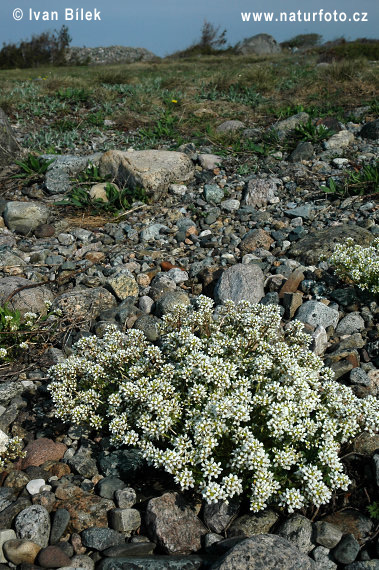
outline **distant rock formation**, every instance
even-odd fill
[[[273,54],[282,52],[280,46],[276,41],[271,35],[262,33],[251,37],[247,38],[243,41],[238,49],[238,53],[245,55],[251,54],[260,55]]]
[[[143,62],[153,61],[158,59],[157,56],[145,48],[120,46],[109,46],[105,47],[71,47],[67,49],[66,60],[68,64],[85,64],[94,65],[109,64]]]

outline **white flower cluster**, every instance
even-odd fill
[[[137,445],[150,463],[171,473],[182,489],[198,488],[207,502],[226,500],[247,490],[251,498],[251,509],[256,512],[275,502],[292,512],[306,504],[320,505],[329,501],[335,489],[346,489],[349,483],[338,455],[341,444],[364,429],[373,432],[379,428],[379,402],[372,397],[358,399],[349,388],[334,382],[332,370],[324,367],[321,360],[308,350],[309,336],[302,332],[302,324],[297,320],[283,333],[278,306],[228,303],[214,311],[212,299],[200,295],[196,307],[179,307],[164,317],[159,345],[152,345],[139,330],[131,330],[124,334],[110,327],[102,339],[92,337],[80,339],[74,353],[64,362],[53,366],[49,372],[52,381],[49,387],[59,418],[76,423],[88,422],[93,427],[108,427],[115,445]]]
[[[368,290],[374,293],[379,293],[379,237],[377,237],[369,247],[365,247],[355,244],[353,239],[349,238],[342,244],[336,244],[333,254],[328,261],[335,266],[337,274],[343,277],[347,276],[356,283],[359,288]]]
[[[6,469],[9,463],[10,462],[15,460],[19,458],[25,457],[26,453],[22,451],[23,447],[23,442],[21,438],[17,436],[9,439],[5,446],[5,448],[0,454],[0,472]]]

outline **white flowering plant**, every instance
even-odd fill
[[[17,436],[8,439],[5,444],[1,444],[0,455],[0,473],[5,470],[6,470],[10,463],[15,460],[21,458],[25,457],[26,454],[23,450],[23,442],[21,438]]]
[[[77,424],[87,423],[94,428],[109,430],[113,444],[139,447],[148,462],[171,473],[183,490],[196,487],[208,503],[227,499],[245,492],[250,496],[251,511],[258,512],[271,503],[283,506],[290,512],[310,504],[318,506],[328,502],[337,489],[346,489],[349,483],[339,456],[340,446],[364,429],[374,433],[378,429],[379,403],[372,397],[358,399],[351,389],[334,381],[332,372],[308,348],[310,336],[302,332],[302,323],[294,321],[282,330],[279,307],[228,302],[214,310],[213,300],[201,295],[194,306],[179,307],[163,318],[159,344],[151,344],[140,330],[130,330],[125,334],[111,326],[101,339],[96,336],[80,339],[71,357],[49,369],[51,395],[58,418]]]
[[[360,289],[369,291],[375,293],[379,293],[379,237],[377,237],[369,247],[364,247],[354,243],[353,238],[348,238],[345,243],[336,244],[334,251],[328,262],[335,266],[336,273],[340,276],[350,278]]]
[[[30,311],[22,313],[19,310],[10,308],[6,305],[0,307],[0,361],[11,361],[19,357],[23,357],[30,348],[37,346],[44,341],[42,333],[51,333],[58,325],[51,318],[48,324],[46,319],[57,315],[57,311],[51,311],[51,303],[47,300],[45,303],[47,313],[43,312],[39,314]]]

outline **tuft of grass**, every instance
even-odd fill
[[[308,141],[314,143],[318,143],[334,134],[334,131],[321,124],[322,125],[314,125],[311,119],[306,123],[296,126],[294,130],[293,137],[295,140],[304,141]]]
[[[103,213],[112,213],[116,214],[122,211],[128,210],[134,202],[139,202],[148,203],[148,198],[144,189],[140,188],[132,189],[128,187],[118,190],[114,184],[108,182],[105,186],[107,201],[105,201],[100,198],[92,199],[87,188],[75,187],[68,195],[67,199],[56,203],[57,206],[69,206],[88,211],[96,215]]]
[[[26,159],[22,160],[16,160],[15,163],[20,167],[20,172],[14,175],[13,174],[13,178],[19,179],[23,179],[25,182],[25,184],[29,184],[43,180],[44,176],[46,173],[50,164],[55,160],[47,160],[33,154],[29,154]]]
[[[358,171],[351,171],[346,174],[342,182],[337,182],[330,178],[327,186],[323,186],[320,188],[328,194],[341,196],[342,197],[358,195],[370,195],[379,193],[379,161],[374,165],[367,165]]]

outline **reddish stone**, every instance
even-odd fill
[[[283,298],[285,293],[295,293],[297,290],[299,285],[305,278],[304,274],[301,269],[297,268],[292,272],[287,280],[281,288],[279,294],[279,298]]]
[[[163,271],[167,272],[168,271],[175,267],[173,264],[167,261],[163,261],[160,265],[162,270]]]
[[[81,536],[77,533],[72,533],[71,538],[71,543],[75,553],[76,554],[78,555],[85,554],[86,550],[86,546],[85,548],[82,543]]]
[[[35,466],[41,466],[45,461],[52,460],[61,460],[68,447],[62,443],[57,443],[50,439],[46,438],[39,438],[29,443],[24,450],[26,453],[26,457],[20,460],[17,464],[17,468],[22,470],[32,465]]]
[[[49,224],[40,224],[34,231],[34,235],[38,238],[45,238],[54,236],[55,232],[55,227]]]
[[[344,534],[353,534],[358,541],[362,541],[368,537],[373,529],[374,523],[369,517],[360,512],[353,509],[347,509],[344,511],[340,511],[327,516],[323,520],[338,527]]]
[[[67,464],[61,463],[60,462],[54,464],[48,469],[51,474],[58,477],[58,479],[62,477],[71,473],[71,469],[70,468]]]
[[[52,545],[42,549],[39,553],[38,558],[39,565],[45,568],[54,568],[67,567],[71,566],[71,559],[64,553],[62,549],[57,546]]]
[[[54,509],[65,508],[70,514],[70,522],[68,528],[68,532],[80,532],[85,529],[92,527],[108,527],[107,511],[115,507],[112,500],[102,498],[98,496],[83,492],[82,496],[72,497],[68,499],[56,501]]]

